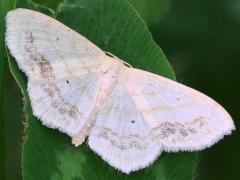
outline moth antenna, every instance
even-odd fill
[[[118,57],[111,53],[106,51],[104,51],[106,55],[110,56],[109,55],[112,57],[113,57],[124,64],[125,65],[129,67],[129,68],[133,68],[134,67],[130,64],[118,58]]]

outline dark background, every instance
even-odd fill
[[[196,180],[240,180],[240,168],[239,164],[240,158],[240,140],[238,128],[240,128],[240,124],[239,120],[240,114],[240,78],[239,74],[240,68],[240,0],[128,0],[135,6],[146,21],[154,39],[164,51],[176,74],[178,81],[184,84],[194,88],[208,95],[216,100],[226,108],[233,118],[237,129],[231,136],[228,136],[211,148],[201,151],[199,167],[196,174]],[[7,87],[5,91],[5,137],[6,171],[7,179],[11,180],[20,179],[21,175],[20,156],[22,129],[23,125],[20,119],[23,119],[21,94],[11,74],[7,70],[5,81]],[[59,0],[50,1],[46,0],[35,0],[50,7],[55,8]]]

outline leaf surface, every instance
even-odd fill
[[[5,111],[4,102],[4,79],[6,71],[7,60],[5,52],[5,39],[4,41],[5,33],[5,16],[8,11],[14,8],[15,2],[15,0],[6,0],[8,1],[1,0],[0,3],[0,148],[0,177],[4,179],[6,178],[5,175],[6,157],[5,150],[6,149],[5,142],[5,135],[6,135],[4,127],[5,127],[5,120],[4,115]]]

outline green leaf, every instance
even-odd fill
[[[58,19],[68,26],[77,31],[100,47],[105,51],[108,51],[114,54],[123,60],[128,62],[135,67],[157,73],[170,78],[175,78],[172,70],[165,56],[160,48],[154,42],[146,26],[135,11],[130,4],[122,0],[119,2],[113,2],[110,0],[80,0],[82,1],[74,0],[69,0],[60,5],[57,18]]]
[[[47,15],[52,16],[53,16],[54,12],[51,8],[46,7],[40,4],[38,4],[30,0],[16,0],[16,7],[19,8],[25,8],[41,12]]]
[[[55,130],[43,126],[39,120],[33,116],[26,88],[26,78],[18,68],[15,61],[9,57],[9,65],[14,76],[23,92],[25,105],[24,110],[26,117],[26,139],[22,148],[22,162],[23,176],[25,180],[33,180],[51,179],[55,180],[64,179],[64,180],[73,179],[89,180],[94,179],[106,180],[119,179],[139,179],[167,180],[174,179],[185,180],[192,179],[197,165],[197,153],[164,153],[149,167],[139,171],[126,175],[114,169],[105,162],[97,155],[85,144],[81,145],[79,148],[75,148],[71,143],[70,137]],[[146,26],[135,10],[127,1],[123,0],[67,0],[59,6],[58,10],[55,15],[57,19],[89,39],[105,51],[109,51],[122,59],[136,67],[159,74],[175,80],[174,74],[165,56],[162,51],[153,40]]]
[[[38,3],[45,6],[50,7],[52,9],[56,9],[59,3],[63,1],[64,0],[50,0],[52,1],[46,0],[34,0],[34,2]]]
[[[163,15],[164,15],[170,11],[171,7],[172,0],[128,0],[138,11],[142,17],[146,22],[149,25],[154,25],[158,23],[161,19]]]
[[[4,173],[5,167],[5,141],[4,118],[4,111],[5,109],[3,105],[4,99],[4,79],[5,71],[7,63],[7,59],[4,53],[5,51],[5,39],[4,41],[5,33],[5,16],[8,10],[13,9],[13,8],[15,4],[15,0],[9,0],[7,1],[0,1],[0,177],[3,179],[5,179],[5,171]]]

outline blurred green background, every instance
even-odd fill
[[[129,0],[145,20],[152,34],[154,39],[164,51],[176,74],[178,81],[184,84],[194,88],[208,95],[216,100],[225,107],[232,116],[238,129],[240,125],[239,119],[240,115],[240,74],[240,0],[158,0]],[[21,179],[20,155],[22,130],[23,125],[20,119],[23,119],[22,108],[21,93],[8,69],[6,70],[4,95],[5,139],[6,179],[11,180]],[[195,179],[200,180],[240,180],[240,168],[239,164],[240,158],[240,137],[237,129],[231,136],[226,137],[221,141],[212,147],[201,152],[199,165]],[[34,1],[55,9],[60,0],[36,0]]]

